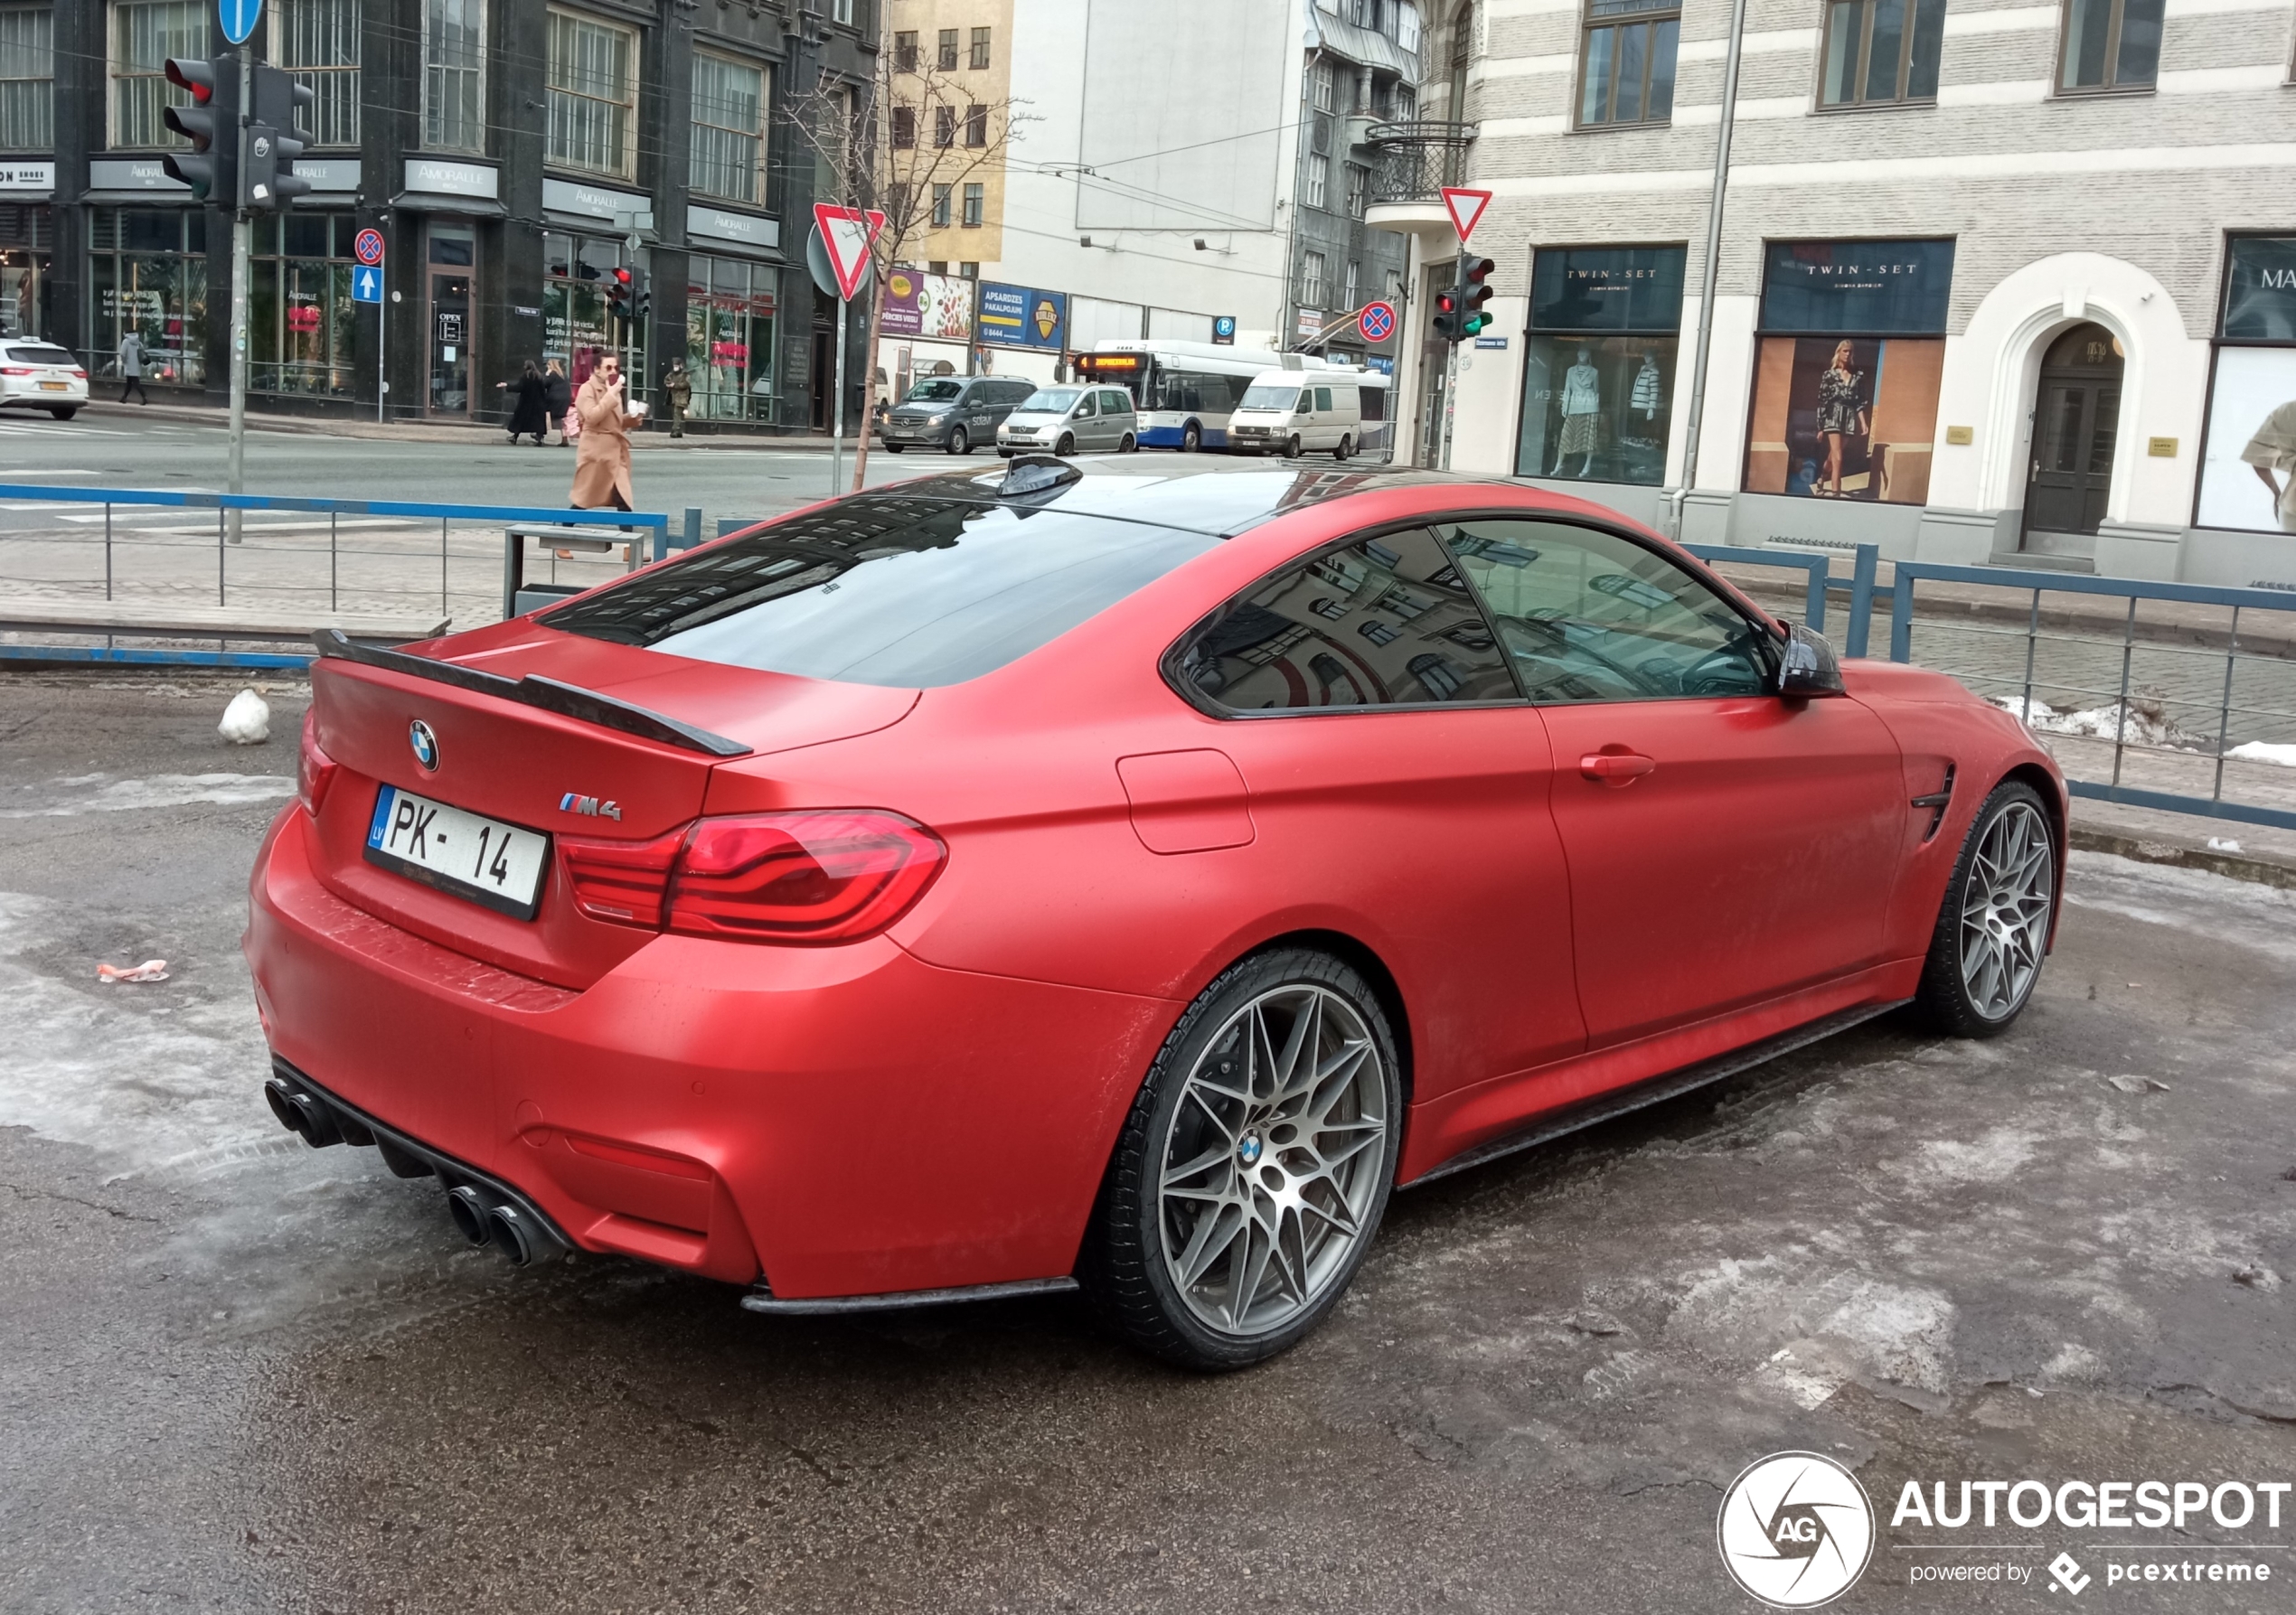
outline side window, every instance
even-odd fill
[[[1319,386],[1314,389],[1314,408],[1321,413],[1328,413],[1333,410],[1333,392],[1330,387]]]
[[[1486,620],[1443,548],[1423,529],[1359,541],[1253,586],[1191,635],[1174,658],[1174,672],[1192,690],[1230,710],[1306,709],[1520,700]]]
[[[1360,417],[1364,421],[1379,421],[1385,419],[1386,388],[1364,387],[1360,390]]]
[[[1439,529],[1487,606],[1524,690],[1538,702],[1606,701],[1763,693],[1768,689],[1769,636],[1687,571],[1651,549],[1604,531],[1558,522],[1478,520]]]
[[[1080,396],[1073,411],[1073,418],[1080,419],[1094,418],[1096,414],[1096,399],[1094,393],[1087,391]]]
[[[1118,391],[1102,394],[1102,409],[1104,414],[1112,415],[1128,414],[1133,410],[1129,394]]]

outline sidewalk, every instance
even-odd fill
[[[461,425],[428,419],[379,422],[370,418],[271,413],[249,408],[246,418],[249,430],[303,436],[462,445],[506,439],[505,428],[496,423]],[[651,420],[630,437],[634,450],[676,447],[720,451],[828,452],[832,443],[827,437],[694,431],[673,442],[664,426]],[[229,424],[228,408],[169,401],[146,405],[119,403],[99,397],[84,407],[82,414],[99,420],[169,420],[221,428]],[[852,454],[854,438],[844,439],[845,452]]]

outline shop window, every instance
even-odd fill
[[[2233,237],[2227,243],[2224,288],[2216,340],[2195,520],[2197,526],[2271,533],[2296,533],[2296,237]]]
[[[423,89],[424,145],[428,149],[483,154],[486,148],[484,117],[485,0],[423,0]]]
[[[53,148],[52,111],[53,80],[52,51],[53,14],[52,6],[0,6],[0,151],[44,153]]]
[[[691,189],[745,204],[759,202],[766,159],[765,119],[768,99],[767,70],[759,65],[699,52],[693,57]]]
[[[1581,128],[1662,123],[1670,121],[1680,22],[1678,0],[1587,0],[1583,33],[1577,124]]]
[[[1768,249],[1743,487],[1750,493],[1923,505],[1928,496],[1953,256],[1950,240],[1873,242],[1773,242]]]
[[[89,345],[81,356],[95,379],[116,375],[118,346],[130,329],[138,335],[146,355],[146,378],[156,382],[198,386],[203,380],[207,336],[206,218],[203,209],[122,210],[100,208],[90,210],[87,303]]]
[[[934,183],[932,191],[931,225],[936,229],[948,227],[951,222],[951,203],[953,186],[944,183]]]
[[[773,366],[778,283],[777,271],[767,266],[697,254],[689,257],[686,361],[693,389],[691,414],[700,419],[770,421],[774,413]]]
[[[1664,483],[1674,393],[1686,251],[1681,247],[1542,249],[1533,258],[1531,329],[1527,336],[1516,470],[1520,475],[1655,486]]]
[[[894,34],[894,59],[895,71],[913,73],[918,70],[918,51],[917,33],[914,31],[899,31]]]
[[[973,70],[987,70],[991,64],[991,46],[992,30],[988,27],[975,27],[971,30],[968,66]]]
[[[165,106],[188,104],[189,95],[165,80],[165,61],[171,57],[203,57],[207,54],[208,27],[206,13],[197,0],[122,0],[113,7],[112,79],[112,146],[118,149],[151,149],[185,146],[184,140],[165,128],[162,115]]]
[[[2063,94],[2149,89],[2156,82],[2161,39],[2164,0],[2066,0],[2060,50],[2058,89]]]
[[[954,71],[957,69],[959,57],[959,31],[953,27],[937,31],[936,65],[941,70]]]
[[[980,228],[984,222],[984,185],[980,183],[967,183],[964,185],[962,223],[965,228]]]
[[[249,388],[264,394],[349,398],[354,391],[354,348],[358,308],[351,297],[352,242],[356,230],[351,215],[301,211],[257,221],[249,289]]]
[[[362,0],[279,0],[270,25],[271,61],[313,91],[315,103],[302,114],[301,125],[314,147],[355,147],[361,143],[359,120]]]
[[[548,163],[626,179],[635,174],[635,138],[636,36],[632,31],[574,14],[553,11],[549,15]]]
[[[1832,0],[1827,8],[1821,103],[1828,108],[1934,100],[1937,90],[1945,0]]]

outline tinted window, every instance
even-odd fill
[[[906,396],[905,401],[944,401],[956,399],[964,390],[961,382],[946,378],[936,378],[920,382],[914,386]]]
[[[1489,608],[1524,687],[1535,701],[1563,702],[1761,693],[1767,689],[1769,637],[1689,574],[1657,553],[1606,532],[1555,522],[1491,521],[1442,525],[1440,530]]]
[[[16,345],[7,351],[14,362],[48,366],[74,367],[78,362],[70,352],[61,347],[50,345]]]
[[[1368,421],[1384,420],[1387,389],[1379,387],[1362,387],[1360,390],[1361,419]]]
[[[1222,708],[1241,711],[1520,699],[1485,619],[1463,585],[1449,558],[1426,531],[1412,531],[1360,542],[1256,585],[1191,636],[1176,657],[1175,675]]]
[[[784,521],[747,537],[715,544],[541,618],[553,629],[702,660],[820,679],[891,686],[943,686],[979,676],[1029,653],[1220,541],[1214,536],[1053,510],[1021,509],[937,497],[860,498]]]
[[[1132,413],[1132,404],[1129,395],[1121,391],[1104,391],[1100,396],[1101,411],[1105,415],[1120,415]]]

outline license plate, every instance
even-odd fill
[[[69,391],[69,384],[61,381],[42,380],[38,384],[40,389],[43,390],[62,391]]]
[[[547,835],[469,812],[386,784],[379,792],[365,849],[367,860],[423,883],[522,920],[534,918],[550,842]]]

